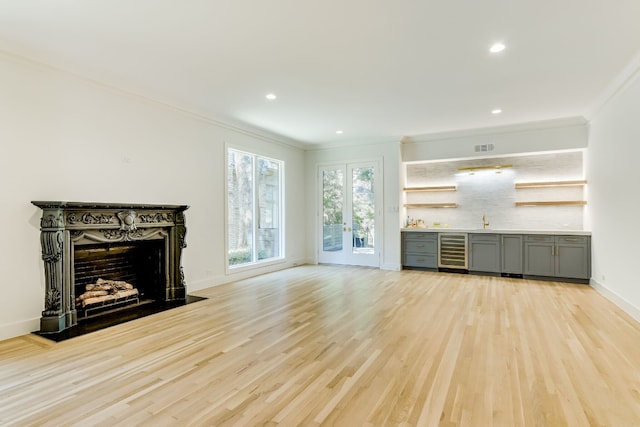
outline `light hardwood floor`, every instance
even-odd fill
[[[32,334],[0,342],[0,425],[29,426],[237,425],[302,426],[640,426],[640,325],[588,286],[512,279],[410,271],[394,272],[339,266],[304,266],[194,293],[209,299],[56,344]]]

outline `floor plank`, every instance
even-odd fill
[[[195,293],[208,299],[58,343],[31,334],[0,342],[0,425],[70,425],[123,426],[144,425],[243,426],[335,425],[340,426],[640,426],[640,325],[588,286],[505,278],[411,271],[392,272],[366,268],[321,265],[300,267],[208,289]]]

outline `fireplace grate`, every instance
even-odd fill
[[[117,299],[95,307],[77,308],[80,315],[87,317],[91,311],[98,312],[105,307],[127,306],[142,300],[157,300],[162,299],[165,286],[162,273],[164,259],[162,241],[142,241],[144,242],[109,244],[83,245],[76,246],[74,252],[74,273],[75,295],[79,296],[85,292],[87,285],[94,284],[100,279],[127,282],[138,290],[138,295],[127,298]]]

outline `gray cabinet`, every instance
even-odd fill
[[[474,272],[501,273],[501,257],[500,236],[497,234],[472,234],[469,234],[469,271]]]
[[[586,236],[563,236],[541,235],[526,235],[524,243],[524,274],[530,276],[538,276],[586,280],[590,279],[590,238]]]
[[[590,241],[589,237],[583,236],[556,236],[556,244],[555,255],[557,259],[556,268],[556,276],[566,278],[570,278],[589,279],[591,275],[590,262]]]
[[[419,268],[436,270],[438,266],[438,234],[433,232],[402,232],[402,264],[406,267]]]
[[[554,254],[555,242],[555,236],[547,235],[526,235],[524,240],[524,274],[538,276],[555,276],[555,258]]]
[[[523,235],[505,234],[501,236],[501,272],[507,274],[515,274],[519,275],[523,274]]]
[[[448,232],[418,231],[402,231],[402,266],[437,271],[440,266],[441,271],[452,268],[464,269],[468,268],[469,272],[496,275],[515,275],[533,279],[541,279],[588,283],[591,273],[590,237],[581,235],[510,234],[490,233],[471,233],[467,235]]]
[[[471,272],[502,273],[519,275],[523,274],[523,236],[521,235],[483,233],[481,234],[469,234],[469,241],[470,248],[469,271]]]

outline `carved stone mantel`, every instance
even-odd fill
[[[77,314],[75,306],[74,273],[74,246],[101,243],[131,242],[155,239],[164,241],[166,263],[164,273],[166,281],[165,293],[165,301],[186,300],[186,287],[181,263],[182,251],[186,246],[186,229],[184,211],[189,207],[185,205],[160,205],[49,201],[31,201],[35,205],[42,209],[41,226],[41,241],[45,278],[45,300],[40,325],[41,332],[59,332],[77,324]]]

